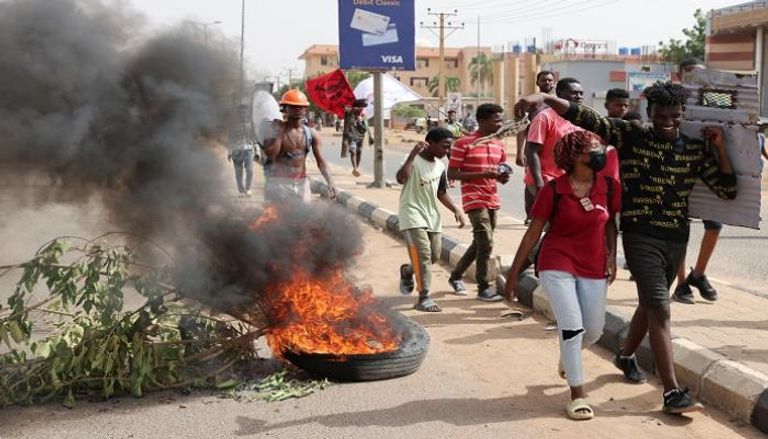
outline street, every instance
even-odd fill
[[[708,275],[713,282],[730,286],[768,299],[768,291],[764,288],[768,283],[768,261],[762,246],[768,244],[768,231],[764,225],[761,230],[725,226],[722,232],[716,249],[708,267]],[[509,181],[500,191],[503,215],[521,221],[525,218],[523,196],[522,169],[514,165],[515,172]],[[412,146],[393,144],[384,146],[385,179],[394,183],[396,172]],[[331,163],[341,166],[349,166],[349,158],[339,158],[340,137],[332,137],[324,134],[325,156]],[[694,220],[691,226],[687,265],[692,267],[703,233],[703,226],[700,221]],[[363,174],[373,175],[373,148],[366,148],[363,152],[361,167]],[[768,218],[768,181],[763,179],[763,198],[761,208],[761,217]],[[460,199],[459,183],[450,192],[456,201]],[[370,181],[364,177],[360,177],[359,183]],[[514,162],[514,155],[510,155],[509,161]],[[507,148],[509,153],[515,148]],[[508,142],[514,144],[514,139]],[[512,253],[514,249],[506,251]]]

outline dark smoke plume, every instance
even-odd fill
[[[97,0],[14,0],[0,4],[0,170],[14,173],[12,178],[49,184],[45,197],[18,200],[24,203],[43,203],[51,200],[81,203],[97,198],[105,206],[111,224],[123,231],[150,238],[169,246],[177,258],[180,279],[189,293],[210,304],[243,305],[269,281],[282,279],[297,267],[313,272],[342,264],[360,249],[360,232],[355,223],[329,208],[286,207],[280,222],[255,234],[245,226],[255,217],[236,212],[222,195],[220,146],[234,113],[239,67],[235,43],[221,41],[205,46],[193,28],[183,26],[155,36],[142,33],[143,18],[123,7],[123,2],[107,3]],[[312,250],[307,254],[293,255],[298,242],[311,242]]]

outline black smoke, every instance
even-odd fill
[[[32,198],[19,192],[19,203],[100,201],[107,211],[110,224],[120,230],[163,243],[176,256],[178,277],[186,292],[205,302],[226,307],[244,305],[270,282],[286,278],[296,268],[315,272],[342,265],[360,250],[360,231],[351,219],[328,207],[284,207],[280,222],[255,232],[246,226],[257,214],[234,209],[222,192],[222,166],[222,154],[228,126],[236,117],[239,65],[236,43],[219,39],[206,45],[195,28],[183,25],[152,36],[143,31],[144,19],[121,2],[107,3],[97,0],[17,0],[0,2],[0,169],[13,171],[13,176],[0,177],[42,182],[49,187]],[[311,243],[312,251],[295,254],[299,243]]]

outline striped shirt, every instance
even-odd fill
[[[580,127],[595,133],[618,149],[623,190],[621,220],[621,231],[642,233],[662,239],[680,242],[687,242],[689,234],[688,198],[697,180],[700,179],[721,199],[734,199],[737,194],[737,180],[735,174],[721,174],[715,158],[702,141],[682,135],[674,141],[661,140],[653,134],[652,128],[618,119],[604,117],[592,109],[572,102],[564,117]]]
[[[449,168],[457,169],[463,172],[472,173],[496,170],[501,163],[505,163],[507,159],[504,143],[497,139],[490,140],[474,146],[469,146],[480,137],[479,131],[475,131],[455,142],[451,150]],[[497,189],[497,180],[492,178],[480,178],[469,180],[462,180],[461,187],[463,210],[467,212],[483,208],[496,210],[500,208],[500,199]]]

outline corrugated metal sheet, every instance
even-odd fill
[[[723,128],[727,150],[737,176],[738,186],[738,194],[736,200],[721,200],[714,194],[699,180],[689,198],[690,205],[689,212],[691,217],[712,220],[731,225],[759,229],[760,221],[762,167],[758,140],[759,100],[756,75],[744,75],[712,70],[701,70],[691,73],[685,86],[691,93],[685,115],[686,119],[681,128],[682,132],[691,137],[700,138],[701,129],[706,126],[719,126]],[[732,94],[734,107],[730,109],[705,107],[700,105],[700,90],[715,90]]]

